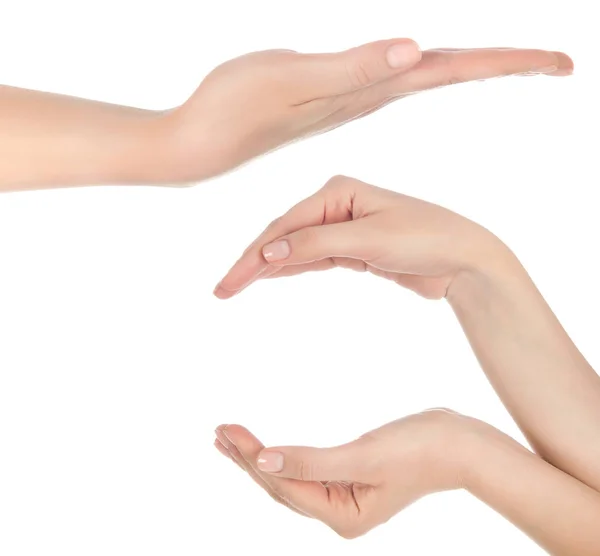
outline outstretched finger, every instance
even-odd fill
[[[569,75],[573,70],[573,61],[565,53],[528,49],[503,49],[443,50],[430,50],[423,52],[422,60],[410,71],[391,79],[380,85],[385,91],[386,95],[393,96],[426,90],[453,84],[532,72],[556,76]]]

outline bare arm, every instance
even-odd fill
[[[337,266],[368,271],[398,283],[428,298],[448,298],[489,380],[536,452],[545,460],[600,492],[600,378],[572,342],[516,257],[499,239],[480,226],[441,207],[341,176],[333,179],[322,189],[274,221],[229,271],[215,290],[216,296],[226,299],[246,290],[253,281],[268,277],[289,276],[313,270],[324,270]],[[323,223],[322,214],[327,214],[328,221]]]
[[[160,143],[162,139],[160,126],[161,118],[159,113],[53,94],[0,86],[0,190],[82,185],[153,182],[160,177]]]
[[[386,522],[394,515],[424,496],[446,490],[465,489],[505,517],[553,556],[595,556],[600,554],[600,493],[544,461],[509,437],[486,423],[446,410],[437,409],[402,418],[369,432],[352,442],[331,448],[315,448],[300,446],[282,446],[265,448],[256,437],[240,425],[223,425],[217,428],[215,445],[220,452],[234,460],[264,489],[275,499],[298,513],[321,520],[345,538],[355,538]]]
[[[600,491],[600,378],[575,346],[521,265],[509,251],[500,247],[488,261],[485,273],[466,273],[454,282],[449,291],[448,298],[489,380],[537,453],[553,465]]]
[[[367,114],[395,99],[417,92],[454,83],[535,71],[557,76],[571,74],[573,62],[563,53],[538,50],[516,49],[436,50],[421,52],[413,40],[393,39],[370,43],[337,53],[305,54],[284,50],[254,52],[226,62],[213,70],[184,104],[166,111],[149,111],[47,93],[0,86],[0,192],[64,186],[122,184],[184,184],[202,181],[231,170],[252,159],[296,140],[328,130]]]
[[[500,513],[554,556],[592,556],[600,554],[600,494],[586,485],[544,461],[507,436],[487,425],[482,425],[486,431],[472,442],[471,459],[464,477],[464,487],[475,496]]]

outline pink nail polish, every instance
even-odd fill
[[[289,257],[291,251],[289,244],[287,240],[281,240],[265,245],[262,250],[263,255],[265,259],[269,262],[273,262],[283,260]]]
[[[417,44],[411,41],[407,41],[407,42],[394,45],[387,50],[386,56],[389,66],[396,69],[407,68],[417,63],[421,57],[421,52]]]
[[[283,469],[284,459],[283,454],[279,452],[274,452],[262,451],[257,461],[257,465],[259,469],[266,472],[273,473],[279,472]]]

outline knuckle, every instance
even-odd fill
[[[358,89],[367,87],[372,81],[368,67],[363,61],[359,61],[346,62],[346,73],[347,73],[349,82],[352,88]]]
[[[300,230],[296,233],[296,238],[300,243],[305,244],[314,244],[317,239],[317,232],[316,228],[312,227],[308,227]]]
[[[439,74],[439,81],[438,86],[441,87],[453,85],[461,83],[463,81],[458,74],[454,55],[450,52],[439,52],[436,54],[435,65]]]
[[[435,415],[458,415],[458,412],[446,407],[433,407],[435,408],[430,408],[426,410],[428,412]]]
[[[282,219],[281,217],[278,217],[271,221],[272,222],[268,225],[267,230],[270,231],[274,230],[278,228],[279,228],[281,223]]]
[[[331,190],[336,190],[345,187],[352,178],[344,175],[339,174],[334,176],[330,178],[324,186],[324,189]]]
[[[303,461],[299,461],[299,474],[300,480],[304,481],[309,482],[313,481],[313,477],[315,476],[314,470],[312,466]]]
[[[358,538],[360,534],[356,527],[352,525],[348,525],[344,524],[345,525],[338,525],[332,528],[338,535],[344,539],[348,540],[352,540]]]
[[[436,407],[425,410],[421,414],[431,425],[445,429],[449,427],[451,428],[458,422],[463,420],[465,416],[451,409],[443,407]]]

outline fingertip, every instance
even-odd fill
[[[554,76],[565,76],[572,75],[574,71],[574,63],[572,59],[566,54],[562,52],[557,51],[553,52],[557,60],[557,70],[547,75]]]
[[[237,284],[227,275],[223,280],[219,282],[213,291],[213,295],[219,299],[223,300],[228,299],[236,295],[241,292],[244,288],[245,284],[241,287]]]
[[[233,459],[232,456],[226,446],[217,438],[216,437],[213,444],[216,449],[224,456],[230,459]]]
[[[231,291],[224,289],[220,283],[215,287],[213,291],[213,295],[219,299],[223,300],[227,299],[231,297],[236,293]]]
[[[236,440],[241,434],[248,433],[247,429],[241,425],[235,424],[226,424],[222,430],[222,432],[228,440],[234,444],[236,444]]]

